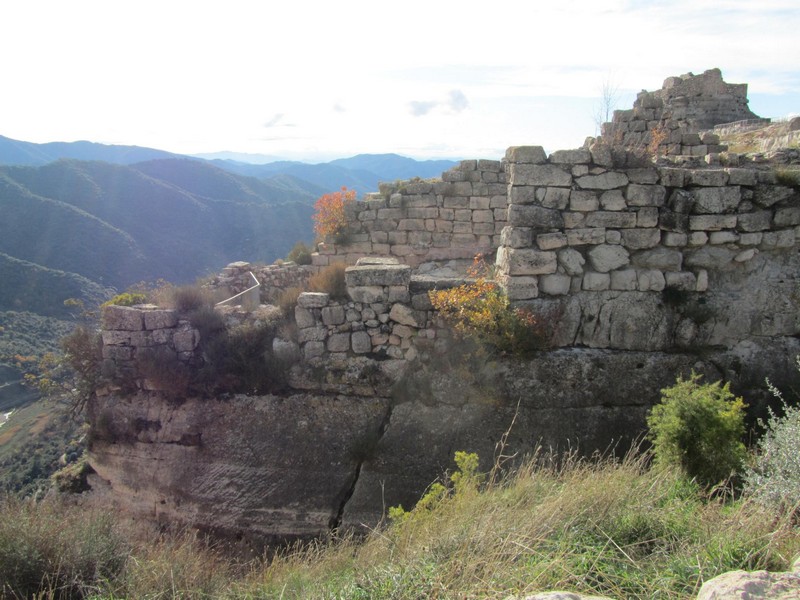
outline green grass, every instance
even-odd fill
[[[800,550],[800,535],[791,522],[746,499],[705,495],[699,487],[671,470],[649,470],[643,457],[633,456],[624,461],[566,459],[558,462],[542,455],[515,472],[479,489],[476,485],[459,486],[458,491],[415,511],[396,523],[387,523],[360,539],[326,540],[286,549],[267,559],[242,562],[188,534],[158,535],[128,532],[125,541],[133,549],[123,565],[84,588],[96,598],[340,598],[344,599],[499,598],[557,589],[622,598],[693,598],[704,581],[732,569],[786,570]],[[0,529],[15,517],[0,514]],[[108,541],[98,544],[99,551],[112,545]],[[117,535],[117,529],[102,534]]]

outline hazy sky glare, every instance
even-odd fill
[[[227,150],[321,161],[366,152],[395,152],[417,157],[499,157],[509,145],[540,144],[549,151],[578,146],[595,131],[593,112],[604,81],[619,86],[619,108],[628,108],[638,90],[659,88],[666,77],[720,67],[727,82],[750,83],[751,109],[763,116],[778,117],[800,112],[800,5],[797,0],[564,0],[558,2],[449,0],[271,2],[250,0],[73,0],[29,0],[6,3],[0,28],[2,83],[0,98],[0,135],[34,142],[87,140],[154,147],[186,154]]]

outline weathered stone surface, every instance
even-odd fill
[[[769,208],[775,204],[791,197],[796,193],[793,189],[785,186],[767,185],[759,185],[755,187],[753,200],[761,206]]]
[[[611,280],[610,284],[612,290],[617,290],[632,291],[638,289],[638,278],[636,270],[632,269],[624,269],[611,272],[610,274]]]
[[[619,211],[624,210],[627,206],[622,190],[610,190],[602,193],[600,197],[600,204],[604,211]]]
[[[713,187],[699,188],[692,191],[692,195],[694,199],[692,210],[693,214],[717,214],[730,213],[735,211],[741,200],[741,194],[739,186],[730,186],[726,187]]]
[[[328,306],[321,309],[321,315],[323,323],[327,326],[333,326],[343,324],[345,321],[345,308],[339,305]]]
[[[798,225],[800,225],[800,207],[797,206],[793,207],[787,207],[776,210],[774,218],[774,223],[776,227],[788,227]]]
[[[623,173],[613,171],[609,171],[598,175],[589,175],[577,178],[576,183],[581,189],[609,190],[621,187],[629,183],[628,177]]]
[[[345,270],[345,279],[348,287],[386,286],[397,285],[408,285],[411,275],[411,267],[407,265],[397,264],[380,264],[378,265],[369,264],[365,265],[349,267]]]
[[[666,286],[666,281],[663,273],[659,270],[641,270],[637,272],[638,288],[641,291],[662,291]]]
[[[297,305],[304,308],[322,308],[328,304],[330,297],[328,293],[310,292],[305,292],[298,295]]]
[[[149,330],[162,329],[175,327],[178,322],[178,315],[176,310],[160,309],[144,311],[144,329]]]
[[[565,295],[569,293],[571,284],[571,277],[567,275],[555,274],[550,274],[546,275],[542,275],[539,279],[539,292],[550,295]]]
[[[583,212],[596,211],[599,207],[599,200],[597,195],[594,191],[586,190],[572,190],[570,194],[570,202],[569,204],[570,210]]]
[[[722,247],[716,246],[704,246],[696,250],[688,251],[685,255],[685,264],[689,267],[711,269],[719,269],[728,265],[737,254],[735,251]]]
[[[568,275],[575,276],[583,274],[583,266],[585,263],[585,259],[581,253],[571,248],[566,248],[558,252],[558,263]]]
[[[579,149],[554,151],[549,157],[549,162],[557,164],[568,164],[572,165],[577,164],[587,164],[591,162],[591,153],[586,149]]]
[[[735,228],[737,223],[737,215],[694,215],[689,217],[689,229],[694,231],[699,230],[703,230],[710,231]]]
[[[560,210],[565,210],[569,203],[570,194],[571,190],[569,188],[555,187],[547,187],[544,196],[541,201],[541,205],[546,208],[552,208]]]
[[[517,301],[533,299],[538,297],[539,293],[539,278],[534,276],[516,276],[504,280],[503,283],[507,298],[512,301]]]
[[[144,329],[144,324],[143,311],[135,308],[115,305],[109,305],[102,308],[101,320],[103,328],[107,330],[139,331]]]
[[[772,211],[768,210],[762,210],[750,213],[739,214],[737,220],[737,229],[741,231],[748,232],[764,231],[769,229],[772,224]]]
[[[647,185],[631,184],[627,187],[626,196],[628,206],[650,206],[659,207],[664,205],[666,196],[666,190],[663,186],[657,185]]]
[[[544,164],[528,164],[512,163],[510,166],[511,185],[518,185],[547,186],[556,186],[567,187],[571,185],[572,181],[572,177],[571,173],[556,165]]]
[[[510,275],[533,275],[555,273],[557,266],[557,257],[555,252],[543,251],[531,249],[516,249],[502,248],[498,250],[497,259],[497,264],[502,271]]]
[[[705,582],[698,593],[697,600],[728,600],[732,599],[753,600],[759,599],[782,600],[796,600],[800,598],[800,572],[791,572],[773,573],[765,571],[748,572],[744,571],[732,571],[718,576]]]
[[[389,318],[393,321],[400,324],[415,327],[422,327],[425,323],[425,316],[414,310],[408,306],[403,304],[394,304],[389,313]]]
[[[541,146],[519,146],[517,147],[509,147],[506,152],[506,160],[510,163],[518,163],[541,164],[547,162],[547,156],[544,150]]]
[[[566,234],[558,232],[558,233],[540,234],[536,236],[536,243],[540,250],[552,250],[564,247],[568,243]]]
[[[639,252],[633,255],[632,262],[635,266],[650,269],[655,269],[663,271],[680,271],[683,261],[683,255],[680,251],[663,247],[659,247],[651,250],[647,250]]]
[[[661,240],[661,231],[656,228],[637,229],[623,229],[621,232],[621,244],[632,250],[639,250],[658,246]]]
[[[586,272],[583,277],[582,289],[589,291],[597,291],[608,290],[610,287],[610,275],[606,273]]]
[[[384,287],[380,286],[348,287],[348,294],[353,301],[369,304],[388,301],[388,293]]]
[[[353,352],[357,354],[364,354],[370,352],[372,349],[372,344],[371,339],[365,331],[356,331],[351,334],[351,344]]]
[[[601,273],[605,273],[619,268],[629,263],[629,254],[627,250],[621,246],[615,245],[602,244],[592,248],[588,253],[590,263],[593,270]]]
[[[558,211],[554,209],[550,209],[535,205],[521,205],[513,204],[508,207],[508,225],[515,227],[530,227],[536,229],[560,229],[564,227],[564,222],[562,214]]]
[[[588,214],[585,223],[587,227],[627,228],[632,228],[637,226],[637,214],[632,212],[599,211]]]

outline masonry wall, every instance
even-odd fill
[[[349,225],[344,244],[329,240],[319,245],[317,254],[313,255],[313,264],[318,267],[326,266],[332,262],[343,261],[351,265],[359,258],[369,256],[393,257],[415,268],[430,262],[470,260],[478,253],[491,252],[499,245],[501,232],[506,223],[507,191],[506,175],[501,161],[485,160],[467,160],[442,175],[441,181],[408,181],[391,184],[381,184],[380,191],[350,206]]]

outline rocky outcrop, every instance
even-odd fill
[[[753,572],[735,571],[723,574],[704,583],[696,600],[795,600],[800,599],[800,560],[794,562],[794,572],[777,572],[757,571]]]

